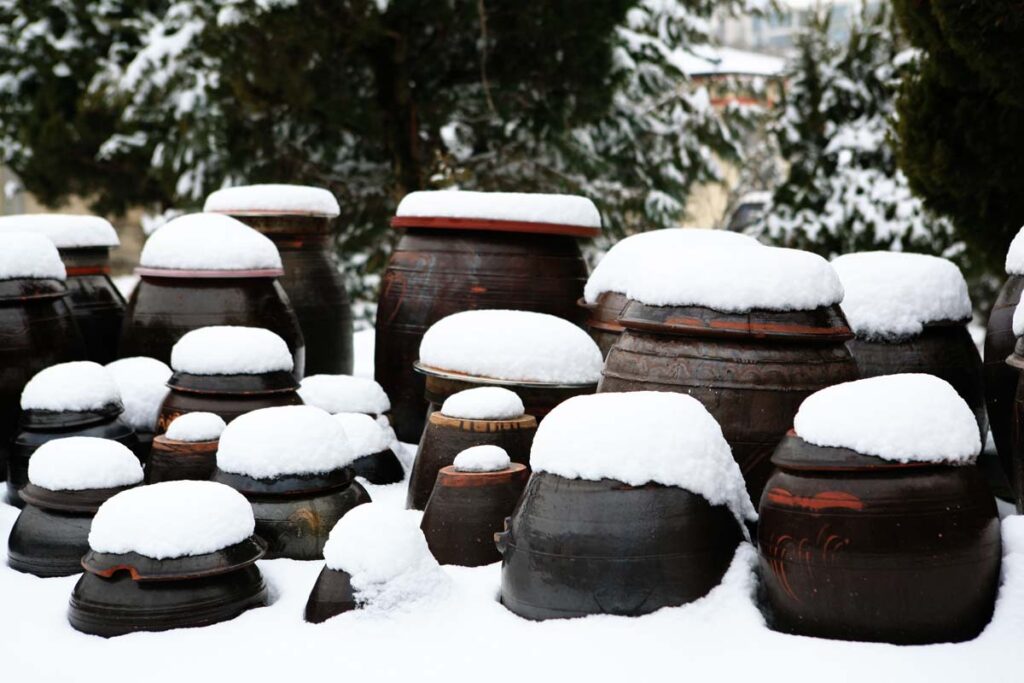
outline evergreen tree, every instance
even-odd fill
[[[920,200],[912,195],[907,179],[898,168],[891,137],[896,95],[902,75],[915,67],[915,54],[903,48],[889,8],[885,3],[865,10],[841,45],[829,39],[830,14],[817,12],[799,39],[797,54],[788,67],[788,86],[772,128],[782,155],[790,165],[784,181],[775,190],[772,203],[759,229],[771,239],[784,245],[813,250],[827,257],[846,252],[879,249],[932,253],[951,257],[960,255],[963,247],[955,241],[951,223],[928,212]]]

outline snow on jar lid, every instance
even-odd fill
[[[1005,272],[1009,275],[1024,275],[1024,227],[1022,227],[1014,237],[1007,252],[1005,262]]]
[[[794,420],[794,429],[797,436],[813,445],[850,449],[859,453],[901,463],[915,462],[961,464],[973,463],[981,448],[976,418],[966,403],[947,381],[926,374],[897,374],[842,383],[818,391],[803,401]]]
[[[170,423],[164,435],[166,439],[183,442],[205,442],[218,440],[226,426],[225,421],[218,415],[208,412],[194,412],[179,416]]]
[[[699,306],[723,312],[746,313],[755,310],[782,311],[805,311],[838,304],[843,298],[843,287],[834,269],[824,258],[810,252],[784,248],[764,246],[750,249],[705,249],[654,254],[644,263],[645,274],[630,281],[625,294],[630,298],[651,306]]]
[[[279,252],[271,240],[238,220],[226,215],[214,213],[187,214],[173,219],[155,231],[147,240],[143,248],[137,273],[143,275],[174,277],[275,277],[282,274],[282,264]]]
[[[501,387],[478,387],[461,391],[451,395],[444,402],[441,408],[441,414],[453,418],[479,420],[498,420],[515,419],[525,414],[525,407],[520,397],[512,391]]]
[[[115,495],[101,506],[92,522],[88,543],[94,552],[115,554],[136,553],[157,560],[208,554],[242,542],[251,537],[256,527],[252,507],[246,498],[230,487],[210,481],[170,481],[130,489]]]
[[[44,236],[26,232],[0,232],[0,280],[29,279],[52,279],[62,281],[67,280],[65,267],[54,244]]]
[[[717,422],[700,402],[685,394],[642,391],[622,393],[603,393],[573,397],[556,406],[539,426],[531,448],[530,464],[534,472],[546,472],[570,479],[598,480],[607,478],[638,486],[652,482],[681,488],[704,497],[712,504],[727,506],[739,520],[757,518],[739,468]]]
[[[135,485],[143,480],[143,471],[138,459],[127,447],[113,440],[90,437],[69,437],[49,441],[38,448],[29,460],[28,475],[30,484],[53,491],[78,491],[92,489],[108,489]]]
[[[155,430],[158,416],[163,402],[169,391],[167,383],[172,373],[170,368],[161,361],[147,357],[130,357],[111,362],[105,366],[112,376],[118,388],[124,409],[121,418],[137,431],[151,432]]]
[[[319,374],[304,378],[298,392],[304,403],[318,407],[332,414],[349,412],[379,415],[389,411],[391,407],[390,401],[380,384],[370,379],[345,375],[333,375]]]
[[[46,237],[59,249],[117,247],[120,243],[116,231],[109,221],[98,216],[48,213],[5,216],[0,218],[0,232],[19,231],[31,232]]]
[[[266,329],[240,326],[208,326],[191,331],[182,336],[171,350],[171,366],[175,372],[196,375],[254,375],[275,372],[292,372],[294,361],[285,341],[278,335]]]
[[[957,266],[946,259],[922,254],[877,251],[843,255],[833,260],[832,264],[839,276],[845,293],[841,307],[854,332],[860,337],[870,339],[899,339],[921,334],[925,324],[944,321],[965,322],[971,318],[972,308],[966,282]]]
[[[256,410],[237,417],[222,431],[217,454],[217,468],[222,472],[241,475],[254,479],[269,479],[281,476],[295,476],[325,474],[346,467],[357,457],[349,441],[341,422],[323,410],[310,406],[283,406]]]
[[[444,228],[541,233],[588,237],[598,236],[601,231],[601,215],[591,199],[576,195],[444,190],[440,191],[419,191],[408,194],[401,200],[392,223],[392,227]]]
[[[586,332],[566,320],[547,314],[513,310],[471,310],[450,315],[433,324],[423,336],[419,351],[419,366],[428,371],[441,371],[515,382],[568,385],[594,384],[599,381],[603,363],[602,355],[597,345]]]
[[[235,215],[279,215],[283,214],[316,216],[333,218],[340,214],[340,207],[334,195],[327,190],[319,187],[285,184],[255,184],[217,190],[207,197],[203,211]]]
[[[389,429],[386,429],[372,417],[363,413],[339,413],[333,416],[342,425],[350,446],[357,458],[386,451],[390,448],[392,441],[392,436]]]
[[[120,394],[113,376],[106,368],[92,361],[74,361],[51,366],[35,374],[23,388],[20,404],[22,409],[55,412],[77,412],[98,410],[113,405],[120,411],[122,407]]]
[[[634,279],[646,278],[646,263],[660,253],[680,254],[699,249],[717,248],[728,250],[763,246],[751,236],[725,230],[682,228],[669,228],[636,234],[619,241],[604,255],[589,277],[584,292],[585,300],[592,304],[605,292],[625,293]]]
[[[507,469],[511,462],[510,457],[504,449],[495,445],[478,445],[463,450],[454,457],[453,468],[459,472],[497,472]]]

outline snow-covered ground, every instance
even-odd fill
[[[36,682],[81,680],[89,676],[138,676],[152,682],[183,680],[288,681],[345,679],[371,681],[575,681],[786,681],[901,681],[951,682],[1016,680],[1020,676],[1024,638],[1024,517],[1003,520],[1004,576],[994,620],[978,639],[964,644],[907,647],[822,640],[778,634],[767,629],[753,599],[756,581],[754,549],[742,544],[722,585],[699,602],[637,618],[601,616],[533,624],[513,615],[496,602],[501,572],[497,564],[479,568],[444,567],[453,584],[450,591],[395,613],[347,613],[316,626],[303,622],[304,605],[323,562],[265,561],[258,563],[271,589],[272,604],[217,626],[160,633],[139,633],[108,640],[75,632],[66,622],[67,601],[76,578],[39,579],[6,568],[6,543],[0,551],[0,658],[5,679]],[[404,506],[405,484],[367,487],[376,502],[397,507]],[[356,335],[357,373],[372,373],[372,331]],[[0,536],[6,536],[18,513],[14,508],[0,504]],[[410,446],[403,454],[406,465],[412,454]]]

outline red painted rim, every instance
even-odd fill
[[[270,269],[238,270],[194,270],[174,269],[152,268],[139,266],[135,268],[134,273],[142,277],[155,277],[191,279],[201,278],[214,279],[280,277],[284,272],[281,268]]]
[[[599,236],[601,232],[600,228],[552,223],[466,218],[442,217],[397,216],[391,219],[392,228],[418,228],[451,229],[557,235],[587,238]]]

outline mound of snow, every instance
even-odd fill
[[[869,339],[895,339],[921,334],[924,324],[939,321],[961,321],[971,318],[972,308],[966,282],[957,266],[946,259],[922,254],[877,251],[843,255],[833,260],[832,264],[839,276],[845,293],[841,307],[857,336]]]
[[[119,391],[124,408],[122,417],[135,431],[154,432],[161,406],[168,392],[167,383],[172,373],[170,368],[161,361],[147,357],[130,357],[111,362],[104,367],[112,374]]]
[[[68,437],[47,442],[38,448],[29,460],[28,477],[32,484],[54,491],[116,488],[140,483],[143,478],[143,470],[136,456],[122,444],[112,440],[90,437]]]
[[[305,404],[318,407],[330,413],[356,412],[379,415],[390,410],[391,406],[390,401],[380,384],[371,379],[346,375],[331,375],[321,374],[307,377],[302,380],[299,393]]]
[[[524,404],[518,395],[512,391],[501,387],[479,387],[458,392],[448,397],[444,402],[440,411],[443,415],[454,418],[481,420],[496,420],[513,419],[522,416],[525,412]]]
[[[121,404],[121,399],[119,391],[112,373],[102,366],[92,361],[74,361],[54,365],[44,369],[34,375],[25,386],[22,392],[20,405],[23,410],[40,410],[57,412],[94,410],[110,404]]]
[[[241,215],[250,214],[296,213],[329,217],[339,216],[340,208],[336,199],[328,190],[316,187],[286,184],[256,184],[217,190],[207,197],[203,211]]]
[[[490,378],[556,384],[579,384],[594,383],[599,380],[603,364],[602,354],[596,344],[586,332],[567,321],[551,315],[515,310],[471,310],[450,315],[433,324],[423,336],[419,351],[419,362],[434,368]]]
[[[134,488],[117,494],[101,505],[92,523],[89,539],[90,548],[96,552],[117,554],[133,552],[158,560],[210,553],[243,541],[254,533],[255,524],[252,507],[246,498],[230,487],[210,481],[170,481]]]
[[[179,416],[170,423],[165,434],[166,439],[184,442],[205,442],[219,439],[226,426],[225,421],[218,415],[208,412],[194,412]]]
[[[974,415],[966,403],[946,381],[927,374],[897,374],[843,383],[820,390],[803,401],[794,420],[795,433],[806,441],[821,446],[846,448],[892,461],[968,464],[973,462],[982,448]]]
[[[624,295],[646,304],[660,306],[702,306],[720,311],[741,313],[759,309],[776,311],[809,310],[839,303],[843,297],[843,288],[835,271],[825,259],[813,253],[791,249],[764,246],[760,248],[728,249],[699,249],[653,254],[644,263],[644,275],[630,279]]]
[[[431,595],[447,590],[450,581],[431,554],[419,525],[421,516],[415,511],[391,508],[379,503],[368,503],[356,507],[339,520],[332,530],[324,548],[324,558],[329,569],[347,572],[351,577],[351,582],[357,601],[366,608],[383,611],[389,611]]]
[[[389,429],[385,428],[372,417],[363,413],[340,413],[333,416],[342,424],[350,445],[356,457],[360,457],[388,450],[392,442],[392,435]]]
[[[530,461],[533,471],[550,473],[572,479],[599,480],[608,477],[636,487],[651,482],[682,488],[702,496],[715,505],[727,505],[738,519],[757,519],[739,468],[717,422],[699,401],[683,393],[645,392],[603,393],[573,397],[556,406],[540,424],[532,445]]]
[[[21,279],[55,279],[63,281],[66,279],[66,271],[55,245],[44,236],[26,232],[0,233],[0,280]]]
[[[1024,228],[1021,228],[1012,240],[1006,255],[1005,264],[1005,272],[1009,275],[1024,275]]]
[[[285,475],[301,475],[326,473],[348,465],[357,457],[349,442],[341,422],[322,410],[312,406],[283,406],[256,410],[237,417],[224,429],[220,437],[217,456],[217,468],[225,472],[239,474],[258,479],[267,479]]]
[[[172,348],[171,357],[171,367],[177,372],[199,375],[214,375],[259,374],[278,371],[291,371],[294,366],[294,361],[285,341],[278,335],[266,329],[240,326],[209,326],[190,331],[182,336]]]
[[[601,217],[597,208],[590,199],[577,195],[444,190],[440,191],[420,191],[407,194],[399,204],[396,215],[400,217],[426,217],[467,218],[567,225],[601,229]]]
[[[507,469],[511,461],[509,456],[503,448],[495,445],[478,445],[463,450],[455,456],[453,465],[456,470],[462,472],[494,472]]]
[[[236,219],[226,215],[213,213],[189,214],[173,219],[158,229],[147,239],[140,257],[140,266],[152,268],[195,270],[244,270],[281,269],[282,263],[278,250],[270,239]]]
[[[670,228],[636,234],[619,241],[604,256],[591,274],[584,290],[585,300],[592,304],[605,292],[626,293],[633,281],[647,277],[646,268],[648,261],[660,254],[681,254],[697,250],[713,248],[733,250],[761,246],[760,242],[749,236],[725,230]]]
[[[25,214],[0,217],[0,232],[31,232],[42,235],[48,239],[58,248],[118,247],[120,243],[115,228],[105,219],[97,216],[65,214]]]

